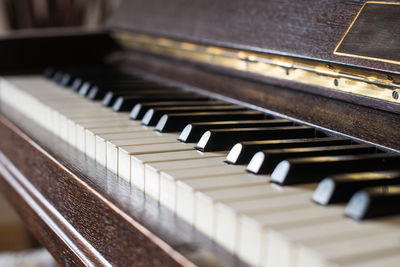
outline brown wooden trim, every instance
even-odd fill
[[[4,161],[4,156],[1,157],[0,164],[0,188],[1,192],[18,213],[38,241],[43,244],[46,244],[46,247],[60,265],[69,265],[84,266],[84,262],[74,253],[70,250],[66,248],[65,244],[50,228],[26,201],[26,198],[30,197],[29,195],[17,181],[17,177],[12,174],[7,168],[5,164],[10,164]],[[17,193],[18,188],[20,192]]]

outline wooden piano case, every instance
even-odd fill
[[[213,1],[209,0],[189,1],[136,0],[123,2],[107,25],[107,31],[92,33],[47,33],[43,35],[24,34],[0,39],[1,73],[36,73],[47,65],[73,65],[99,62],[106,59],[117,67],[129,72],[143,74],[153,79],[185,87],[191,90],[266,111],[274,112],[338,134],[347,135],[373,143],[385,149],[400,150],[400,135],[396,126],[400,123],[399,104],[395,101],[387,101],[303,83],[296,80],[281,79],[219,65],[129,47],[120,44],[114,33],[122,30],[179,41],[233,50],[287,57],[329,67],[349,68],[357,72],[375,73],[379,77],[396,77],[400,74],[400,66],[396,63],[363,58],[340,56],[333,52],[365,1],[336,0],[332,1]],[[0,189],[24,220],[31,231],[62,265],[102,265],[169,266],[194,264],[213,266],[241,266],[245,264],[215,244],[139,191],[25,118],[1,105],[0,130]],[[397,91],[395,78],[392,90]]]

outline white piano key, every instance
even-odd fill
[[[223,240],[219,240],[225,235],[226,231],[223,228],[226,222],[235,223],[238,219],[238,215],[234,208],[228,206],[230,202],[240,207],[240,202],[245,202],[256,199],[263,203],[265,198],[282,197],[303,192],[304,188],[300,189],[288,188],[283,189],[276,185],[268,183],[267,176],[257,176],[249,174],[241,174],[235,179],[243,179],[243,186],[238,188],[234,187],[230,188],[221,188],[201,190],[197,191],[196,195],[195,204],[196,219],[201,221],[196,222],[196,227],[213,236],[216,240],[220,241],[222,245],[230,251],[234,251],[236,244],[236,237],[231,236]],[[212,224],[202,221],[201,218],[209,218],[209,220],[215,222]],[[219,211],[223,211],[224,213],[218,214]],[[233,233],[239,233],[238,229]],[[258,185],[251,185],[256,182]],[[222,204],[226,204],[225,208]],[[245,210],[243,206],[241,210]]]
[[[101,134],[96,136],[96,149],[101,153],[105,152],[105,166],[115,173],[118,173],[118,147],[123,146],[132,146],[144,144],[172,143],[176,142],[177,135],[172,133],[173,134],[162,134],[149,129],[148,130],[133,132],[127,132],[123,134],[119,133],[115,134]],[[141,143],[140,140],[147,140],[147,143]],[[104,157],[100,154],[95,156],[97,161],[97,157]]]
[[[400,216],[392,216],[394,217],[381,218],[373,220],[361,222],[355,221],[344,217],[340,220],[326,223],[307,228],[304,227],[291,229],[271,234],[272,242],[278,238],[278,243],[286,246],[285,250],[290,251],[294,266],[323,266],[340,265],[364,259],[370,254],[372,249],[379,251],[392,247],[394,241],[384,242],[378,240],[387,235],[400,237]],[[394,244],[397,250],[399,249],[400,241]],[[285,237],[283,242],[281,236]],[[387,241],[389,238],[383,238]]]
[[[97,162],[106,167],[107,167],[107,141],[110,141],[110,148],[114,149],[115,146],[111,143],[117,141],[122,139],[120,138],[128,136],[129,140],[134,139],[138,139],[150,137],[156,137],[161,136],[150,128],[147,129],[150,129],[147,131],[131,132],[111,133],[99,134],[95,136],[96,158],[95,158]],[[113,162],[115,167],[110,168],[114,168],[114,172],[117,172],[117,167],[116,162],[118,158],[118,150],[113,150],[114,152],[109,151],[109,153],[114,153],[114,154],[113,159],[108,159]],[[130,126],[122,126],[128,128],[132,126]],[[96,129],[88,129],[92,131]],[[123,141],[127,138],[122,138]],[[109,127],[112,128],[114,127]],[[99,129],[101,128],[96,128]]]
[[[89,129],[85,129],[85,144],[86,148],[85,149],[86,155],[87,155],[93,159],[96,159],[96,135],[98,135],[110,133],[115,133],[116,129],[121,129],[127,131],[124,133],[132,133],[145,132],[150,131],[144,127],[140,125],[135,125],[133,126],[126,126],[124,127],[118,126],[107,128],[101,128]],[[128,131],[125,129],[129,129]]]
[[[262,176],[257,176],[249,174],[236,174],[224,176],[212,177],[193,179],[190,180],[190,184],[198,191],[195,194],[195,219],[194,226],[211,238],[214,238],[217,224],[216,218],[217,219],[215,211],[215,204],[213,199],[208,198],[208,196],[202,193],[203,191],[224,189],[232,187],[255,185],[256,184],[266,184],[266,179]],[[223,222],[221,227],[225,227]],[[228,223],[230,224],[235,222],[233,221]],[[231,227],[231,225],[227,225],[226,227]]]
[[[153,198],[158,201],[159,200],[160,184],[160,172],[168,172],[169,170],[182,169],[195,169],[207,167],[222,166],[226,166],[226,162],[224,164],[225,156],[217,157],[198,159],[188,159],[172,161],[164,162],[159,162],[145,165],[144,176],[144,188],[142,189],[145,193]],[[132,177],[134,179],[138,177]]]
[[[182,151],[189,150],[193,150],[194,148],[192,144],[186,144],[177,142],[175,143],[170,143],[156,144],[133,146],[126,146],[118,147],[117,172],[119,176],[123,178],[129,182],[134,183],[130,180],[131,168],[131,158],[130,160],[131,155],[156,153],[165,152]],[[109,167],[107,164],[107,168]]]
[[[281,212],[265,213],[246,215],[241,215],[240,219],[239,246],[236,251],[240,257],[247,259],[250,257],[254,257],[260,261],[264,255],[267,260],[267,266],[290,266],[290,257],[286,258],[282,257],[288,251],[282,250],[277,251],[275,247],[270,246],[271,231],[293,227],[298,227],[302,225],[306,225],[317,224],[340,218],[343,212],[342,208],[330,207],[322,212],[321,207],[317,207],[314,203],[306,202],[302,204],[300,203],[295,206]],[[253,247],[253,250],[249,250],[250,243]],[[275,246],[279,246],[277,242]]]
[[[77,124],[75,128],[76,136],[76,145],[77,149],[78,149],[85,153],[85,145],[86,147],[85,141],[85,137],[86,137],[85,133],[86,129],[93,129],[106,127],[110,127],[121,126],[119,127],[126,126],[132,126],[139,125],[136,123],[138,122],[126,120],[128,121],[119,121],[99,122],[94,122]]]
[[[175,184],[175,190],[176,198],[175,211],[178,215],[191,224],[195,223],[194,222],[195,206],[195,197],[194,195],[196,191],[189,185],[184,182],[193,178],[204,177],[210,177],[221,176],[231,174],[236,174],[245,173],[245,166],[238,166],[224,165],[222,166],[212,166],[205,168],[171,170],[167,172],[162,172],[163,179],[168,179]]]
[[[400,260],[400,256],[398,252],[398,249],[387,249],[389,250],[385,250],[378,254],[379,253],[373,253],[373,258],[371,257],[367,257],[361,258],[357,261],[351,262],[353,263],[344,264],[341,266],[348,267],[378,267],[382,266],[389,267],[398,267],[399,265]]]
[[[225,156],[227,152],[225,151],[218,152],[212,153],[204,153],[197,150],[190,150],[186,151],[181,151],[167,152],[147,154],[137,155],[131,158],[131,176],[133,179],[135,185],[142,190],[144,190],[145,181],[144,176],[145,178],[145,164],[161,162],[166,162],[180,160],[198,159]]]

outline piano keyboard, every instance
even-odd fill
[[[256,266],[298,266],[398,266],[400,243],[400,186],[400,155],[383,152],[370,145],[356,143],[349,139],[328,135],[313,128],[238,106],[114,71],[97,68],[71,72],[46,70],[47,78],[36,76],[7,77],[0,81],[0,98],[2,103],[20,112],[94,160],[141,190],[232,253],[237,255],[248,264]]]

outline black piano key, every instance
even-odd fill
[[[387,216],[392,215],[396,215],[400,214],[400,186],[396,185],[390,186],[386,186],[382,186],[366,188],[354,194],[351,198],[345,210],[345,214],[350,217],[359,220],[367,219],[370,218]]]
[[[140,82],[142,80],[135,79],[135,78],[131,80],[120,80],[113,78],[109,79],[107,82],[103,81],[94,81],[83,78],[85,77],[79,76],[81,77],[75,77],[71,87],[73,91],[80,92],[82,89],[81,95],[82,95],[90,89],[97,86],[97,87],[101,88],[105,87],[109,88],[124,87]]]
[[[97,87],[103,90],[116,90],[124,88],[129,88],[138,86],[161,87],[161,85],[153,82],[147,81],[137,77],[122,77],[124,78],[116,77],[111,77],[106,80],[97,80],[87,79],[80,77],[82,80],[81,84],[78,90],[79,94],[83,96],[88,94],[89,90],[94,87]]]
[[[331,137],[324,138],[317,138],[295,139],[264,140],[258,141],[252,141],[242,142],[234,145],[228,154],[226,160],[227,164],[248,164],[255,153],[262,150],[271,149],[293,148],[300,147],[309,147],[326,146],[347,145],[351,144],[351,140],[343,138]]]
[[[54,82],[58,83],[60,82],[62,78],[64,73],[61,71],[56,71],[53,76],[52,79]]]
[[[138,91],[145,92],[145,91],[149,92],[154,89],[151,88],[143,88],[139,87],[137,88],[131,88],[128,90],[124,89],[120,90],[108,90],[102,100],[102,105],[105,107],[112,107],[113,105],[119,97],[123,97],[134,96],[136,95]],[[186,93],[174,88],[164,87],[158,87],[153,90],[158,90],[167,93],[181,94]]]
[[[278,139],[276,138],[286,139],[311,137],[315,137],[315,129],[307,126],[288,126],[286,127],[274,127],[252,128],[223,129],[210,130],[204,133],[197,144],[196,149],[204,152],[230,150],[232,146],[241,141],[246,141],[272,139]]]
[[[167,101],[173,101],[179,99],[188,101],[192,100],[193,101],[206,100],[206,98],[202,96],[192,94],[192,93],[180,92],[176,94],[164,94],[148,95],[144,95],[130,96],[124,97],[122,96],[117,98],[112,107],[113,111],[117,112],[126,111],[130,111],[133,107],[135,105],[141,102],[150,102],[166,100]]]
[[[166,91],[168,87],[156,85],[152,85],[145,83],[140,83],[138,82],[133,85],[118,87],[116,88],[118,89],[112,89],[109,87],[103,87],[95,86],[91,87],[87,95],[88,99],[93,100],[102,100],[106,95],[107,94],[111,94],[107,97],[114,97],[115,100],[117,97],[116,95],[120,96],[124,94],[127,95],[125,94],[133,93],[133,91],[138,90],[143,90],[147,89],[152,90],[156,88],[161,90],[165,88]],[[177,89],[174,88],[176,92]]]
[[[142,119],[144,115],[149,109],[157,107],[172,107],[193,106],[218,105],[229,105],[229,103],[220,101],[208,100],[204,100],[206,101],[170,101],[139,103],[134,106],[130,114],[130,119],[135,120],[140,120]]]
[[[60,81],[60,85],[65,86],[63,87],[68,87],[72,85],[73,79],[73,77],[68,73],[64,73]]]
[[[352,172],[377,171],[385,170],[400,169],[400,157],[398,154],[390,153],[383,153],[379,154],[374,154],[346,156],[327,156],[291,159],[282,161],[278,164],[271,175],[271,181],[282,185],[299,184],[315,182],[318,182],[329,175],[334,174]]]
[[[105,96],[107,92],[108,91],[102,90],[97,86],[93,86],[89,91],[89,93],[87,95],[88,99],[93,100],[102,100]]]
[[[286,159],[291,158],[313,157],[317,156],[340,155],[352,155],[373,153],[376,152],[376,148],[372,146],[368,145],[344,145],[342,146],[331,146],[317,147],[295,148],[288,148],[278,149],[264,150],[256,153],[252,159],[247,167],[247,171],[251,173],[258,174],[267,174],[271,173],[279,162]]]
[[[51,79],[52,79],[52,78],[54,75],[56,71],[55,70],[53,67],[46,67],[43,72],[43,74],[46,78]]]
[[[334,175],[323,179],[319,184],[312,196],[313,201],[322,205],[326,205],[336,203],[345,202],[349,200],[353,194],[362,189],[368,187],[390,185],[400,185],[400,172],[388,172],[373,172],[351,173]]]
[[[169,107],[153,108],[147,111],[142,120],[142,124],[148,126],[153,126],[157,124],[162,115],[166,114],[181,113],[188,112],[186,113],[201,112],[212,112],[235,111],[244,111],[247,109],[242,106],[234,105],[223,105],[221,106],[200,106],[178,107]]]
[[[73,91],[78,92],[79,90],[79,89],[84,81],[80,78],[75,78],[72,83],[71,88]]]
[[[134,80],[129,82],[123,83],[113,82],[109,84],[105,85],[98,85],[92,84],[89,82],[84,82],[81,86],[78,93],[82,96],[88,96],[92,88],[97,88],[97,91],[106,91],[119,92],[121,95],[124,91],[126,95],[135,90],[156,89],[162,89],[171,88],[169,87],[162,86],[152,83],[144,82],[140,80]],[[177,90],[176,88],[175,91]]]
[[[175,132],[182,131],[185,126],[190,123],[195,122],[223,121],[238,120],[252,120],[263,119],[265,115],[263,113],[255,111],[241,111],[237,112],[210,112],[188,113],[166,114],[161,117],[156,126],[156,131],[163,132]]]
[[[192,123],[187,125],[183,130],[180,135],[178,139],[179,140],[186,143],[191,143],[198,142],[203,134],[208,130],[213,129],[243,128],[267,127],[288,126],[293,125],[293,122],[283,119],[271,119],[267,120],[263,120],[243,121],[232,121],[210,122],[206,122]]]

